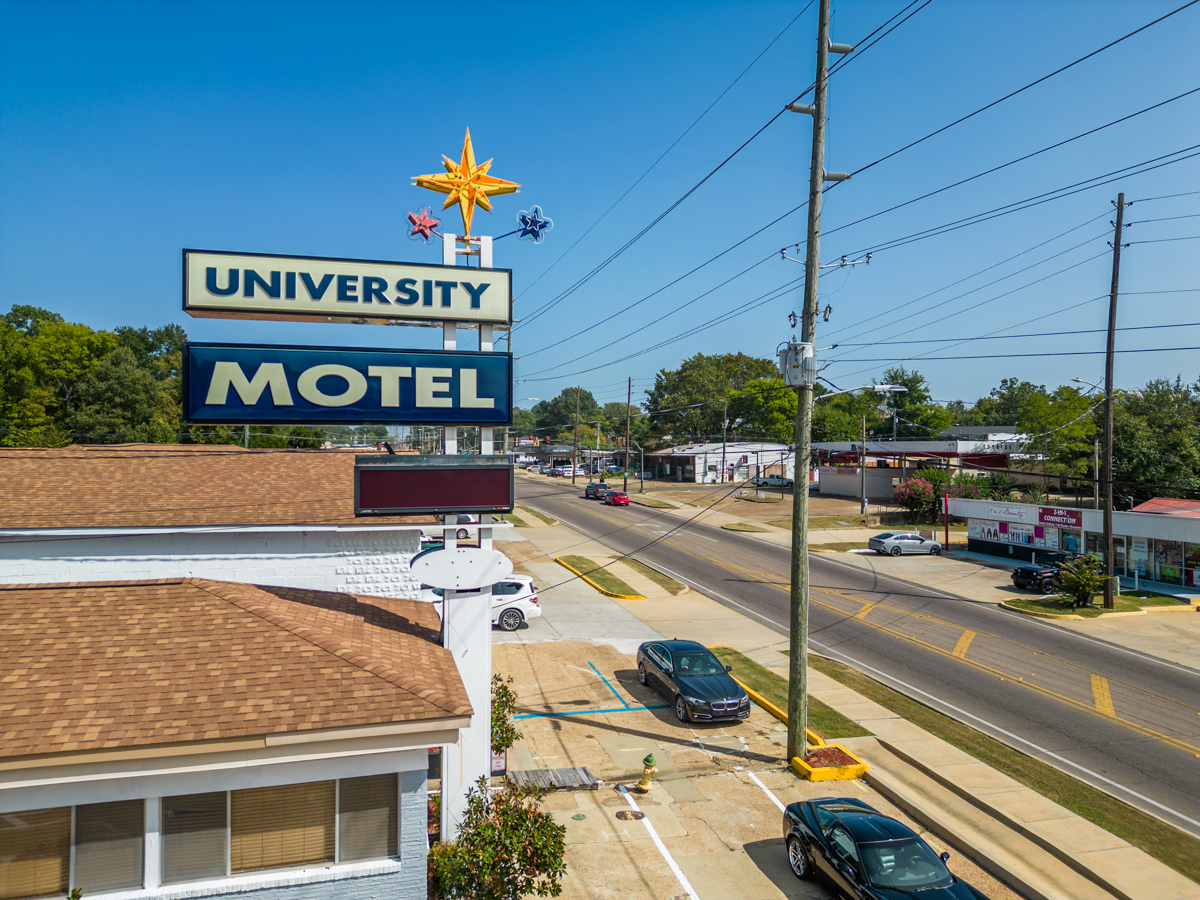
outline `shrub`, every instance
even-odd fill
[[[514,678],[503,679],[501,676],[493,674],[491,688],[492,704],[491,741],[492,751],[498,753],[510,749],[522,736],[513,723],[512,716],[516,708],[517,698],[511,687]]]
[[[1106,577],[1102,563],[1094,556],[1089,555],[1062,563],[1059,568],[1059,581],[1071,602],[1071,608],[1091,605],[1092,596],[1103,591]]]
[[[493,794],[485,778],[481,778],[468,793],[466,812],[456,841],[439,843],[429,853],[430,885],[444,897],[477,900],[516,900],[525,896],[556,897],[562,892],[561,879],[565,873],[565,826],[557,825],[549,814],[540,809],[539,802],[544,792],[534,785],[518,786],[511,784]]]
[[[931,483],[924,478],[918,477],[901,482],[895,487],[894,494],[896,502],[912,516],[914,524],[918,521],[922,512],[928,511],[931,507],[936,508],[937,496]]]

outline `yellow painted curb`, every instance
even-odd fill
[[[734,680],[744,689],[751,700],[784,724],[788,723],[788,714],[772,703],[757,692],[750,688],[735,677]],[[806,740],[809,745],[816,747],[825,746],[824,740],[810,729],[806,729]]]
[[[1056,614],[1036,612],[1019,608],[1011,605],[1006,601],[1002,601],[999,605],[1003,607],[1027,616],[1046,619],[1057,620],[1083,620],[1085,617],[1073,614]]]
[[[646,600],[646,597],[639,595],[623,595],[606,590],[594,581],[570,565],[564,562],[561,557],[555,557],[555,562],[572,572],[602,594],[611,598],[627,600]]]
[[[1009,605],[1009,601],[1003,601],[999,604],[1006,608],[1028,616],[1047,619],[1074,620],[1092,620],[1106,618],[1141,616],[1153,611],[1194,611],[1191,606],[1156,606],[1144,607],[1138,610],[1106,612],[1096,616],[1087,617],[1074,614],[1055,614],[1038,612],[1022,609]]]
[[[792,758],[792,768],[805,779],[812,781],[851,780],[863,777],[869,769],[869,765],[864,762],[851,752],[841,745],[830,744],[824,746],[840,750],[856,761],[854,765],[841,766],[811,767],[797,757]]]

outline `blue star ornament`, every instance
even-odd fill
[[[534,205],[529,211],[519,211],[517,218],[518,224],[517,235],[520,240],[529,240],[539,244],[544,239],[545,233],[553,228],[553,220],[545,216],[540,206]]]

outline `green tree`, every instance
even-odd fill
[[[160,388],[151,371],[139,365],[134,353],[127,346],[118,346],[80,378],[74,392],[73,408],[63,423],[79,443],[124,443],[143,436],[134,432],[153,421]]]
[[[603,417],[603,411],[590,391],[571,387],[563,390],[559,396],[549,401],[540,401],[532,409],[538,428],[570,427],[574,424],[576,413],[576,392],[579,394],[578,416],[580,422],[595,421]]]
[[[60,314],[29,305],[14,305],[3,318],[4,322],[16,330],[28,335],[36,334],[43,324],[64,324],[65,320]]]
[[[783,382],[779,377],[753,379],[743,388],[732,392],[728,404],[729,418],[738,422],[737,431],[741,436],[759,440],[787,444],[795,443],[795,420],[798,401],[797,391]]]
[[[1027,451],[1047,474],[1068,476],[1079,475],[1091,471],[1093,443],[1097,431],[1094,416],[1089,414],[1097,401],[1084,395],[1075,387],[1063,386],[1050,393],[1040,388],[1025,395],[1022,407],[1013,421],[1021,432],[1031,436]]]
[[[916,371],[907,370],[902,366],[886,369],[879,384],[902,385],[906,391],[886,393],[883,404],[889,413],[898,414],[895,430],[898,439],[927,440],[934,439],[945,432],[954,422],[954,413],[933,401],[925,377]]]
[[[556,897],[562,893],[561,879],[565,873],[565,826],[558,825],[539,805],[545,792],[533,785],[518,786],[510,783],[503,789],[493,793],[482,776],[468,792],[467,807],[456,842],[440,842],[431,849],[429,860],[431,873],[443,896],[476,900],[518,900],[527,896]]]
[[[1114,433],[1113,446],[1115,491],[1143,500],[1156,496],[1177,497],[1194,495],[1200,488],[1200,383],[1190,388],[1177,378],[1174,382],[1163,379],[1150,381],[1142,391],[1120,392],[1114,402]],[[1103,415],[1098,406],[1096,416]]]
[[[610,427],[614,424],[619,422],[623,424],[626,418],[626,403],[622,401],[612,401],[603,405],[601,414],[609,423]]]
[[[1058,568],[1058,579],[1071,603],[1072,608],[1091,605],[1093,597],[1103,591],[1106,578],[1102,563],[1095,557],[1090,555],[1063,562]]]
[[[1044,398],[1048,396],[1045,386],[1034,384],[1014,378],[1001,379],[1000,385],[991,391],[988,397],[979,399],[974,408],[976,414],[974,424],[985,426],[1020,426],[1021,418],[1032,400],[1036,397]]]
[[[661,370],[656,374],[654,387],[648,393],[645,408],[652,417],[651,432],[660,442],[675,443],[686,440],[719,438],[727,411],[723,402],[736,391],[743,390],[754,380],[774,377],[777,373],[777,363],[769,360],[737,353],[716,355],[695,354],[675,370]]]
[[[521,437],[534,437],[537,429],[537,424],[536,417],[532,411],[517,408],[513,408],[513,416],[512,429]]]
[[[491,750],[498,753],[509,750],[522,736],[513,723],[512,717],[517,705],[517,696],[511,686],[514,680],[511,676],[506,679],[494,673],[491,684],[492,711],[491,732]]]

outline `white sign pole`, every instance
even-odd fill
[[[459,743],[442,747],[441,833],[443,840],[454,840],[466,810],[467,791],[480,777],[491,778],[491,681],[492,669],[491,624],[492,590],[488,587],[473,593],[444,590],[445,645],[452,653],[467,691],[473,711],[471,726],[460,730]],[[443,265],[457,265],[457,256],[465,255],[469,264],[472,248],[470,243],[460,251],[458,236],[447,233],[443,236]],[[446,549],[456,548],[457,516],[447,515],[443,524]],[[457,330],[454,323],[446,321],[443,325],[443,349],[457,349]],[[480,517],[480,548],[491,550],[493,529],[482,526],[492,521],[489,515]],[[471,239],[479,246],[481,266],[491,266],[491,237]],[[445,430],[445,454],[458,453],[457,428],[449,425]],[[480,452],[490,455],[492,450],[492,428],[480,431]],[[480,350],[492,350],[492,325],[480,328]]]

